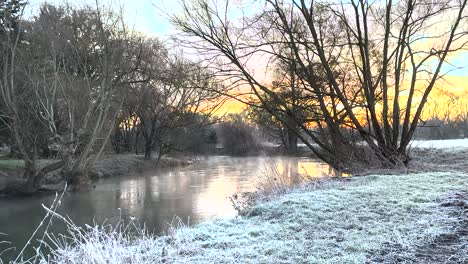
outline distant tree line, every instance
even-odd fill
[[[422,139],[445,139],[468,138],[468,90],[458,96],[450,93],[445,93],[439,94],[434,101],[433,99],[425,113],[425,117],[421,122],[417,131],[416,132],[415,137]]]

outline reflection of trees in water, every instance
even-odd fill
[[[284,181],[289,184],[296,184],[300,182],[300,177],[298,167],[299,169],[299,163],[298,159],[292,159],[294,158],[289,159],[280,159],[276,166],[277,166],[276,172],[277,171],[279,175],[275,175],[281,177],[281,180]]]
[[[205,193],[213,179],[217,178],[220,174],[225,175],[224,168],[213,170],[206,169],[198,170],[184,170],[178,169],[168,172],[156,172],[148,173],[138,178],[134,178],[123,180],[119,183],[119,186],[112,197],[101,197],[106,203],[115,204],[115,208],[121,208],[122,216],[126,221],[131,217],[138,219],[141,223],[145,223],[149,229],[158,232],[165,230],[176,215],[186,223],[188,219],[194,217],[194,207],[197,207],[198,197]],[[116,215],[113,213],[105,212],[108,215]],[[99,207],[105,207],[105,205],[95,205]]]
[[[118,202],[119,208],[121,208],[123,214],[132,216],[137,218],[142,215],[143,211],[143,206],[147,191],[146,178],[142,177],[143,178],[136,178],[123,181],[120,184],[120,188],[118,191],[121,195],[116,195]]]
[[[325,163],[312,161],[310,160],[305,160],[301,158],[282,158],[277,160],[273,166],[275,166],[274,170],[275,176],[280,176],[282,181],[292,185],[300,183],[305,180],[323,177],[329,177],[346,176]]]
[[[166,173],[155,176],[146,176],[121,182],[119,195],[116,195],[119,206],[122,210],[123,216],[127,218],[134,217],[141,223],[145,223],[147,227],[155,232],[159,232],[167,228],[174,216],[179,216],[183,221],[192,215],[192,194],[190,190],[190,177],[179,171],[174,172]]]

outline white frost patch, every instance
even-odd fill
[[[414,140],[410,143],[412,147],[421,148],[428,148],[445,149],[466,148],[468,148],[468,138],[464,138],[466,139],[458,139],[436,140]]]

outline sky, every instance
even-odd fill
[[[180,10],[178,1],[170,0],[99,0],[99,4],[110,5],[114,7],[123,6],[124,10],[125,19],[129,25],[134,27],[137,30],[150,35],[158,36],[164,38],[175,32],[175,30],[167,19],[167,12],[174,13]],[[25,13],[30,14],[32,10],[37,10],[40,5],[45,2],[52,4],[58,4],[66,2],[80,5],[78,4],[86,3],[84,4],[95,5],[97,0],[72,0],[68,1],[60,0],[29,0],[30,5],[30,9]]]

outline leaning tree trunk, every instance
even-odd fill
[[[137,156],[139,153],[139,141],[140,133],[138,130],[135,134],[135,139],[134,143],[135,153]]]
[[[158,153],[157,159],[156,162],[157,166],[159,166],[161,159],[164,153],[162,149],[160,149]]]
[[[91,185],[91,181],[89,175],[89,173],[85,166],[83,166],[79,162],[72,159],[68,159],[63,167],[61,172],[67,184],[71,189],[71,191],[77,191],[82,190],[87,188]]]
[[[23,176],[26,180],[22,188],[21,192],[25,194],[31,194],[37,192],[40,187],[40,181],[41,179],[40,174],[37,170],[35,165],[34,162],[31,162],[25,161],[25,168]]]
[[[152,140],[146,140],[145,144],[145,148],[144,153],[145,151],[145,155],[144,159],[147,160],[151,160],[152,156],[153,144]]]
[[[291,130],[286,128],[286,141],[285,139],[286,147],[285,145],[288,154],[291,155],[297,154],[297,148],[298,138],[296,134]]]
[[[65,164],[63,160],[60,160],[60,161],[52,163],[44,167],[39,170],[36,167],[34,163],[29,165],[26,165],[24,174],[27,179],[23,189],[24,194],[31,194],[36,192],[40,189],[42,181],[47,174],[54,171],[61,169],[64,165]]]
[[[71,178],[68,183],[71,187],[72,192],[73,191],[80,191],[88,189],[91,185],[91,181],[88,170],[76,170],[71,172],[70,173]]]

